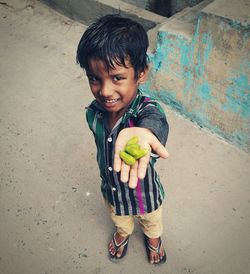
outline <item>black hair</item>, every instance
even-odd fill
[[[147,55],[147,49],[149,44],[148,37],[146,32],[141,24],[128,18],[123,17],[117,14],[110,15],[106,15],[98,19],[88,27],[86,31],[83,34],[78,45],[76,60],[83,69],[87,70],[89,67],[89,63],[90,59],[102,60],[107,70],[113,69],[115,64],[126,67],[125,61],[129,58],[130,63],[133,67],[135,72],[135,77],[138,78],[140,72],[144,72],[147,67],[148,56]]]

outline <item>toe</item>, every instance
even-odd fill
[[[109,252],[113,257],[115,255],[115,251],[112,247],[110,250],[109,248]]]
[[[116,255],[117,258],[120,258],[123,250],[123,248],[120,248]]]
[[[154,261],[155,263],[154,255],[151,254],[150,259],[150,263],[153,264],[154,264]]]
[[[154,262],[156,265],[159,261],[159,256],[160,255],[156,254],[154,256]]]
[[[113,245],[113,244],[112,240],[109,244],[108,249],[109,253],[113,256],[115,255],[115,249]]]

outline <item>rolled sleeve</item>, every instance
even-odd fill
[[[167,121],[166,117],[163,111],[160,111],[159,106],[150,104],[143,108],[138,114],[137,119],[136,126],[146,128],[150,130],[158,139],[161,143],[165,146],[165,145],[167,141],[169,129],[169,125]]]

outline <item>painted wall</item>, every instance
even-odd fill
[[[250,73],[250,21],[249,17],[250,11],[250,4],[248,0],[215,0],[211,3],[207,0],[202,3],[202,12],[197,20],[195,13],[191,12],[191,20],[186,12],[180,17],[167,19],[160,17],[158,22],[162,26],[158,29],[156,51],[150,55],[152,62],[152,68],[149,80],[142,88],[147,92],[163,101],[193,121],[219,135],[243,149],[250,152],[250,85],[249,81]],[[95,16],[117,11],[123,2],[115,0],[87,0],[83,1],[77,0],[45,0],[62,10],[71,17],[89,24]],[[148,20],[148,14],[145,18],[136,10],[131,10],[122,13],[140,21],[147,30],[156,25],[157,16]],[[204,8],[203,3],[210,4]],[[157,31],[157,27],[149,31]],[[192,19],[193,14],[195,19]]]
[[[142,88],[147,92],[159,98],[187,117],[199,124],[222,136],[232,143],[247,151],[250,151],[250,84],[249,80],[250,74],[250,27],[248,23],[243,24],[236,20],[231,20],[212,14],[203,12],[199,17],[194,35],[191,40],[180,34],[175,34],[163,28],[159,29],[156,54],[151,55],[152,65],[151,75],[147,84]]]

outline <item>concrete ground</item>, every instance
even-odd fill
[[[109,274],[118,273],[129,274],[166,273],[175,274],[184,273],[237,274],[250,272],[250,245],[249,241],[250,213],[250,156],[225,142],[216,136],[186,120],[165,106],[171,128],[167,147],[171,154],[169,160],[160,160],[157,166],[168,196],[165,202],[164,220],[165,224],[163,238],[168,254],[168,263],[160,267],[151,266],[147,262],[141,233],[137,226],[130,241],[127,259],[119,264],[113,264],[107,258],[107,247],[113,228],[103,204],[99,189],[99,177],[95,157],[95,147],[93,138],[85,122],[84,108],[92,99],[85,76],[75,62],[75,52],[78,41],[85,27],[55,12],[40,2],[33,0],[8,0],[0,2],[0,59],[0,80],[1,84],[0,119],[0,274],[61,274],[98,273]]]

